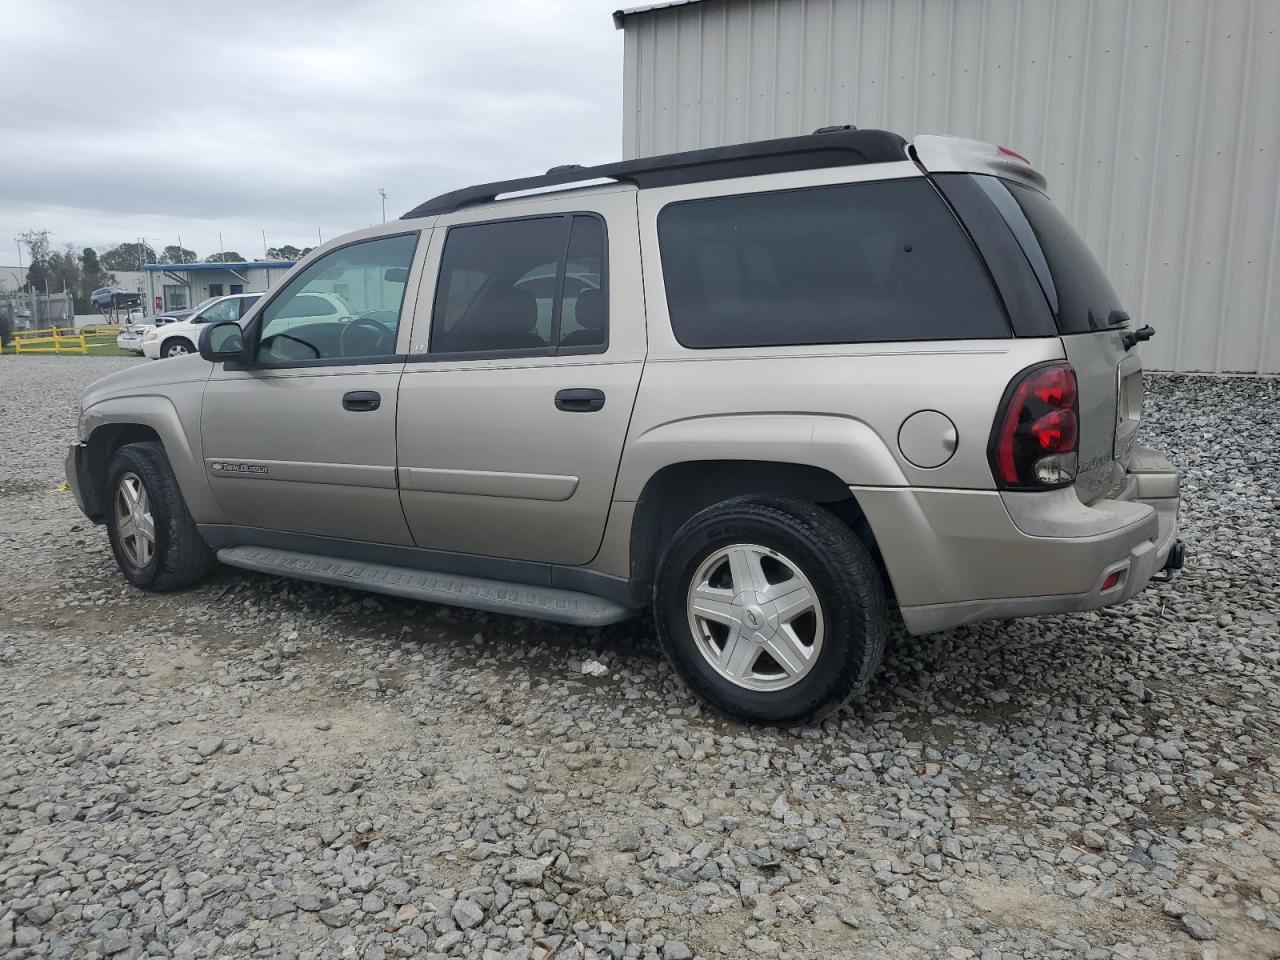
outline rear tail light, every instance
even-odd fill
[[[1077,379],[1072,366],[1065,362],[1051,362],[1032,367],[1021,373],[1007,389],[995,421],[988,449],[989,462],[999,488],[1015,490],[1046,490],[1068,485],[1075,481],[1078,462],[1078,437],[1079,433]]]

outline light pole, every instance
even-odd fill
[[[22,287],[26,285],[26,281],[23,271],[22,244],[21,238],[15,238],[18,254],[18,277],[19,285],[18,290],[20,295]],[[30,298],[30,325],[34,326],[36,318],[35,299],[34,285],[29,292]],[[17,319],[15,316],[15,327],[17,323]],[[19,295],[19,305],[21,300]]]
[[[159,242],[158,238],[137,237],[138,249],[139,271],[144,264],[145,251],[149,240],[155,239]]]
[[[387,195],[384,187],[378,187],[378,194],[381,199],[382,221],[384,224],[386,221],[386,205]]]

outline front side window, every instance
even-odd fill
[[[196,323],[208,323],[239,320],[240,314],[238,301],[232,297],[228,299],[219,301],[199,312],[194,319]]]
[[[407,282],[418,237],[416,233],[363,241],[339,248],[318,259],[291,280],[261,313],[261,332],[258,340],[257,361],[267,363],[289,363],[346,358],[374,358],[394,356]]]
[[[604,224],[598,217],[585,215],[540,217],[452,227],[447,235],[433,309],[431,354],[538,354],[598,352],[607,344],[607,314]]]
[[[946,204],[927,181],[915,178],[683,201],[665,206],[657,220],[669,315],[676,338],[684,347],[703,348],[953,339],[1005,338],[1011,329],[976,251]]]

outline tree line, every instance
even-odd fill
[[[165,246],[159,251],[143,240],[109,245],[100,253],[92,247],[79,247],[73,243],[66,243],[56,250],[51,245],[49,230],[30,230],[18,238],[28,255],[28,268],[19,292],[45,294],[72,293],[77,314],[93,312],[90,296],[95,289],[114,285],[114,271],[138,271],[143,264],[191,264],[203,261],[194,250],[176,244]],[[296,261],[310,253],[313,247],[299,248],[289,244],[268,249],[266,255],[267,260]],[[202,259],[208,263],[247,263],[247,259],[235,250],[213,252]]]

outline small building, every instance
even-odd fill
[[[671,0],[614,14],[624,34],[624,158],[809,133],[828,124],[889,129],[902,135],[951,134],[1007,145],[1027,156],[1048,179],[1049,193],[1098,256],[1137,326],[1150,323],[1158,335],[1141,349],[1146,366],[1164,370],[1280,373],[1280,116],[1274,93],[1280,86],[1280,3],[1268,0],[809,0]]]
[[[253,261],[245,262],[175,264],[146,264],[141,268],[147,279],[146,295],[149,307],[155,311],[178,311],[189,310],[207,298],[240,293],[264,292],[274,287],[295,264],[291,261]]]

